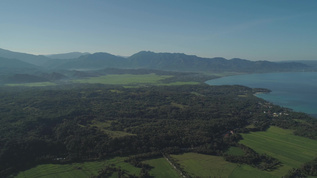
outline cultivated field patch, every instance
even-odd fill
[[[241,165],[225,161],[223,157],[217,156],[207,155],[195,153],[186,153],[179,155],[170,155],[179,163],[183,170],[187,172],[190,176],[195,177],[222,177],[237,178],[246,177],[255,178],[253,177],[262,178],[267,178],[276,177],[269,174],[265,171],[260,170],[247,165]]]
[[[66,164],[45,164],[39,165],[33,168],[19,173],[16,177],[19,178],[43,177],[48,178],[85,178],[95,175],[93,176],[98,175],[99,171],[104,168],[108,165],[115,165],[115,167],[119,167],[123,170],[127,171],[130,174],[138,176],[140,172],[140,168],[137,168],[128,163],[124,162],[125,157],[117,157],[112,159],[102,161],[98,161],[78,163]]]
[[[165,158],[156,158],[158,159],[154,159],[143,161],[144,163],[148,164],[153,167],[149,172],[151,176],[158,177],[171,178],[175,178],[180,177],[180,176],[174,168],[169,164]]]
[[[139,75],[127,74],[122,74],[118,75],[108,75],[96,77],[85,78],[83,79],[73,80],[74,83],[84,83],[97,84],[95,83],[101,84],[105,84],[122,85],[141,84],[155,84],[160,82],[160,80],[166,79],[171,77],[173,76],[167,75],[145,74]]]
[[[284,175],[292,168],[299,168],[303,164],[314,159],[317,155],[317,141],[302,137],[293,135],[292,131],[272,126],[267,131],[263,132],[254,132],[247,134],[242,134],[244,139],[239,142],[253,149],[259,153],[264,153],[277,159],[282,163],[282,166],[276,170],[269,173],[280,177]]]
[[[25,83],[9,84],[5,84],[6,86],[17,87],[21,87],[19,86],[26,87],[37,87],[50,86],[54,86],[58,84],[51,82],[35,82],[33,83]]]

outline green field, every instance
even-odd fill
[[[266,172],[257,169],[247,165],[239,165],[225,161],[223,157],[206,155],[194,153],[187,153],[180,155],[172,155],[178,162],[184,170],[194,177],[229,177],[231,178],[252,177],[266,178],[275,177]],[[138,176],[140,172],[140,168],[137,168],[128,163],[124,162],[125,157],[118,157],[112,159],[101,161],[67,164],[46,164],[40,165],[28,170],[19,173],[16,177],[19,178],[35,178],[33,177],[42,178],[86,178],[96,174],[107,165],[113,164],[118,167],[126,171],[130,174]],[[150,174],[155,177],[161,177],[168,178],[181,177],[168,162],[164,158],[150,159],[143,162],[155,168],[150,170]],[[117,177],[115,173],[110,177]]]
[[[252,178],[256,177],[258,178],[275,177],[265,172],[247,165],[240,165],[232,163],[225,161],[223,157],[200,154],[194,153],[186,153],[179,155],[172,155],[172,156],[190,176],[195,177],[221,177],[225,178],[226,177],[235,178],[248,177]]]
[[[241,148],[237,147],[231,147],[225,152],[230,155],[241,156],[245,154],[243,150]]]
[[[217,156],[206,155],[195,153],[187,153],[179,155],[171,155],[180,165],[184,171],[193,177],[228,177],[232,178],[247,177],[281,177],[287,173],[289,169],[300,166],[304,163],[313,160],[317,155],[317,141],[293,135],[291,130],[287,130],[276,127],[270,127],[266,132],[254,132],[247,134],[243,134],[243,138],[240,142],[250,147],[259,153],[265,153],[280,160],[283,165],[276,170],[269,172],[260,170],[247,165],[241,165],[232,163],[225,161],[223,157]],[[131,174],[139,175],[140,169],[133,166],[123,161],[124,157],[109,159],[110,160],[101,161],[78,163],[61,165],[59,164],[44,164],[18,174],[17,177],[56,177],[60,178],[67,177],[88,177],[92,175],[97,175],[98,171],[105,167],[107,165],[113,164],[117,167],[119,167]],[[150,174],[156,177],[180,177],[174,169],[164,158],[159,158],[155,159],[143,161],[155,168],[150,170]],[[243,152],[236,147],[231,147],[227,153],[239,155]]]
[[[129,74],[107,75],[95,77],[84,78],[80,79],[72,80],[73,83],[94,84],[99,84],[120,85],[126,85],[124,86],[128,88],[131,87],[136,87],[136,85],[160,85],[164,86],[179,85],[194,85],[201,84],[198,82],[191,81],[185,82],[177,81],[168,83],[162,82],[162,80],[173,77],[172,75],[158,75],[153,73],[151,74],[145,74],[139,75]],[[22,86],[23,87],[33,87],[54,86],[58,84],[51,82],[35,82],[33,83],[25,83],[9,84],[5,84],[5,86],[18,87]]]
[[[118,75],[108,75],[96,77],[85,78],[83,79],[73,80],[74,83],[84,83],[97,84],[95,83],[102,84],[107,84],[122,85],[141,84],[155,84],[160,82],[160,80],[166,79],[171,77],[173,76],[166,75],[146,74],[141,75],[125,74],[122,74]]]
[[[46,164],[40,165],[28,170],[19,173],[16,177],[19,178],[45,178],[86,178],[91,176],[92,175],[98,175],[98,171],[102,169],[107,165],[113,164],[117,167],[119,167],[124,170],[131,174],[138,176],[140,172],[140,168],[137,168],[128,163],[124,162],[125,157],[118,157],[111,159],[102,161],[86,162],[82,163],[64,164]],[[114,177],[116,177],[115,174]]]
[[[165,86],[174,85],[195,85],[200,83],[198,82],[174,82],[166,83],[162,82],[162,80],[173,77],[170,75],[158,75],[151,73],[153,74],[147,74],[137,75],[129,74],[111,75],[107,75],[103,76],[86,78],[82,79],[74,80],[71,82],[78,83],[101,84],[123,85],[138,85],[142,84],[163,85],[167,85]]]
[[[244,139],[239,142],[249,147],[260,153],[265,153],[277,159],[282,162],[282,166],[276,170],[269,173],[272,175],[278,176],[280,177],[286,174],[291,168],[296,167],[300,167],[304,163],[313,160],[317,155],[317,140],[313,140],[306,138],[293,135],[292,130],[287,130],[271,126],[267,131],[263,132],[253,132],[249,134],[242,134]]]
[[[177,85],[196,85],[200,83],[198,82],[173,82],[169,83],[159,83],[158,85],[168,86]]]
[[[150,165],[150,166],[154,167],[154,168],[150,170],[150,175],[156,177],[173,178],[175,178],[180,177],[180,176],[174,168],[169,164],[165,158],[156,158],[158,159],[154,159],[143,161],[143,162]]]
[[[276,127],[270,127],[266,132],[254,132],[247,134],[242,134],[244,140],[241,140],[240,143],[247,145],[259,153],[265,153],[281,161],[282,166],[275,170],[270,172],[260,170],[247,165],[241,165],[225,161],[223,157],[217,156],[206,155],[195,153],[186,153],[179,155],[171,155],[180,165],[183,170],[193,177],[228,177],[232,178],[247,177],[281,177],[287,174],[288,170],[294,167],[299,167],[304,163],[313,160],[317,155],[317,141],[293,135],[291,130],[287,130]],[[67,164],[46,164],[40,165],[26,171],[20,173],[15,177],[46,177],[51,178],[76,177],[88,177],[92,175],[97,175],[99,171],[107,165],[113,164],[118,167],[126,171],[130,174],[139,175],[140,169],[135,167],[130,164],[123,161],[125,157],[118,157],[102,161]],[[149,173],[155,177],[180,177],[176,170],[163,158],[159,158],[143,161],[153,167]],[[231,147],[226,153],[238,155],[242,154],[241,150],[236,147]],[[110,123],[105,123],[104,128]],[[115,173],[112,177],[116,177]]]
[[[7,86],[15,87],[19,86],[32,87],[36,87],[51,86],[55,86],[56,84],[57,83],[49,82],[37,82],[33,83],[27,83],[11,84],[4,84]]]
[[[236,165],[225,161],[223,157],[212,156],[194,153],[184,153],[186,154],[178,155],[172,155],[172,157],[176,159],[183,169],[193,177],[199,176],[200,177],[210,177],[208,176],[217,177],[228,177],[234,169]]]

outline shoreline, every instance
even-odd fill
[[[251,88],[255,91],[253,95],[260,98],[265,100],[275,105],[283,107],[288,108],[295,112],[301,112],[306,114],[316,119],[317,119],[317,113],[314,107],[316,105],[308,99],[314,98],[317,93],[313,91],[317,86],[313,86],[309,85],[310,88],[309,93],[300,90],[297,86],[301,86],[305,88],[302,84],[307,84],[303,82],[303,78],[308,79],[316,80],[316,72],[313,76],[311,72],[300,72],[300,77],[297,75],[299,72],[291,72],[286,74],[284,73],[266,73],[262,76],[257,73],[255,78],[254,75],[255,74],[245,75],[241,78],[235,76],[239,75],[217,78],[219,80],[215,82],[217,84],[212,84],[214,79],[209,80],[204,83],[212,86],[221,85],[236,85],[236,84],[244,86]],[[261,91],[256,89],[263,89],[272,87],[273,90],[279,92],[279,89],[284,91],[282,87],[286,84],[291,85],[298,88],[299,91],[293,90],[287,92],[294,92],[306,94],[307,95],[303,97],[299,97],[296,95],[292,95],[288,96],[282,95],[276,96],[276,92],[272,96],[272,90],[267,90]],[[298,80],[290,81],[289,78],[293,78],[294,77]],[[278,88],[274,89],[275,85],[282,85]],[[221,82],[220,80],[224,78],[227,78]],[[288,88],[284,88],[286,92]],[[233,76],[235,78],[229,78]],[[299,104],[302,107],[298,107]],[[299,81],[298,85],[296,82]],[[305,101],[309,101],[308,103]],[[290,105],[287,104],[290,103]]]

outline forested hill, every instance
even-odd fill
[[[220,57],[212,58],[204,58],[193,55],[188,55],[180,53],[158,53],[142,51],[128,58],[130,61],[132,66],[137,67],[157,69],[164,70],[170,70],[193,71],[207,71],[220,72],[224,71],[235,72],[254,72],[291,71],[306,70],[310,68],[307,65],[299,63],[292,62],[284,63],[277,63],[266,61],[251,61],[243,59],[236,58],[229,60]]]
[[[38,66],[25,62],[22,61],[17,59],[12,59],[0,57],[0,75],[10,73],[19,73],[23,71],[23,72],[27,72],[34,71],[38,69]]]
[[[44,64],[48,59],[51,59],[41,55],[34,55],[25,53],[15,52],[3,49],[0,48],[0,57],[12,59],[17,59],[31,64],[40,66]]]
[[[146,51],[142,51],[126,58],[102,52],[93,54],[81,53],[76,53],[76,55],[80,57],[69,59],[65,59],[66,55],[62,55],[63,59],[52,59],[45,56],[21,53],[0,49],[0,57],[15,59],[35,65],[41,66],[43,70],[76,69],[94,70],[97,69],[111,68],[138,69],[143,68],[160,70],[202,72],[245,72],[249,73],[260,72],[278,72],[301,71],[310,71],[314,69],[308,65],[297,62],[286,62],[280,63],[265,61],[253,61],[236,58],[229,60],[221,57],[209,58],[204,58],[193,55],[188,55],[180,53],[157,53]]]
[[[178,53],[158,53],[142,51],[127,58],[116,56],[106,53],[98,53],[82,56],[76,59],[74,59],[58,65],[56,68],[71,69],[87,69],[116,68],[130,68],[134,69],[141,68],[161,70],[180,71],[192,71],[215,72],[274,72],[297,71],[310,70],[309,66],[304,64],[292,62],[282,63],[278,63],[266,61],[251,61],[237,58],[229,60],[220,57],[212,58],[202,58],[197,56]]]
[[[37,68],[37,66],[31,64],[17,59],[11,59],[0,57],[0,68],[3,69],[11,69],[28,68]]]

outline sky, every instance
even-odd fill
[[[294,60],[317,60],[317,0],[0,0],[0,48],[8,50],[33,54],[52,54],[72,52],[106,52],[116,55],[129,56],[140,51],[183,53],[203,57],[241,58],[251,60],[267,60],[271,61]]]

